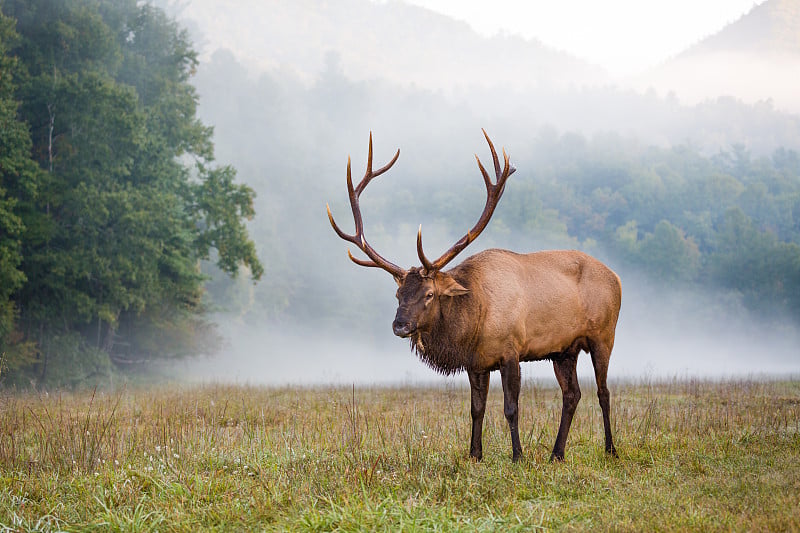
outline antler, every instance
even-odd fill
[[[504,190],[505,183],[509,176],[517,170],[509,162],[509,157],[503,148],[504,166],[501,172],[499,160],[494,147],[487,133],[482,129],[491,151],[496,175],[496,181],[494,185],[477,155],[475,156],[487,189],[487,199],[483,212],[474,227],[470,230],[446,252],[434,262],[430,262],[423,252],[421,226],[418,231],[417,242],[417,250],[419,258],[425,270],[429,273],[440,270],[473,241],[481,233],[488,223]]]
[[[351,174],[351,161],[348,155],[347,170],[347,187],[355,224],[355,233],[351,235],[344,233],[337,225],[333,219],[329,205],[326,204],[329,220],[334,230],[339,237],[354,244],[366,254],[371,261],[357,259],[348,251],[349,258],[358,265],[369,267],[380,267],[395,276],[402,278],[406,271],[382,257],[368,244],[364,236],[362,218],[359,205],[359,197],[371,180],[389,170],[397,160],[400,153],[399,148],[390,162],[376,171],[372,171],[372,160],[373,156],[372,143],[372,134],[370,131],[367,168],[363,178],[354,189]]]

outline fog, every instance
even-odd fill
[[[798,55],[779,52],[765,54],[749,51],[715,51],[687,57],[677,58],[630,80],[631,85],[641,90],[651,87],[678,95],[684,104],[697,104],[717,95],[732,95],[746,102],[769,102],[778,109],[800,114],[800,78],[798,74]]]
[[[421,222],[429,257],[442,253],[474,223],[486,198],[473,154],[489,165],[490,157],[480,129],[485,127],[499,149],[504,146],[517,170],[489,227],[461,258],[491,246],[523,252],[563,247],[585,249],[617,270],[623,282],[623,304],[609,374],[612,379],[799,375],[797,322],[790,316],[761,316],[745,308],[736,293],[665,283],[632,268],[596,243],[569,236],[544,206],[538,225],[523,228],[506,225],[508,210],[551,165],[551,143],[573,134],[597,143],[608,137],[612,157],[617,138],[641,147],[694,146],[709,156],[742,144],[754,157],[800,147],[800,93],[797,55],[769,56],[715,53],[668,62],[627,82],[612,78],[599,67],[548,48],[537,41],[508,35],[481,37],[466,24],[402,2],[373,3],[366,0],[276,2],[194,0],[166,5],[199,43],[200,63],[196,79],[203,122],[214,126],[217,161],[236,166],[240,180],[257,190],[257,214],[249,228],[267,272],[256,286],[244,278],[225,280],[215,274],[210,289],[224,348],[217,357],[183,362],[175,370],[188,379],[272,384],[382,384],[466,382],[466,376],[443,378],[418,360],[406,342],[390,332],[395,310],[394,281],[383,271],[358,267],[346,259],[348,246],[331,231],[324,209],[327,202],[341,228],[351,232],[352,220],[345,188],[345,164],[350,154],[355,180],[365,171],[368,133],[374,132],[375,167],[385,164],[399,147],[402,156],[390,172],[372,183],[361,199],[368,241],[381,253],[402,267],[416,266],[415,235]],[[554,380],[550,362],[524,363],[522,376]],[[590,357],[580,357],[579,376],[592,377]]]
[[[646,70],[682,52],[703,37],[710,35],[736,20],[765,0],[674,0],[670,2],[632,2],[628,0],[607,0],[600,2],[589,0],[563,0],[559,2],[521,2],[517,0],[496,0],[490,3],[471,0],[411,0],[407,3],[416,4],[464,21],[481,34],[490,37],[502,32],[538,40],[551,47],[600,65],[614,75],[625,76]]]
[[[748,323],[736,315],[727,316],[711,296],[657,293],[623,280],[624,300],[609,371],[610,380],[668,379],[785,378],[800,376],[800,362],[796,356],[800,335],[790,323]],[[395,312],[391,308],[384,316],[376,318],[386,332],[374,340],[364,342],[345,328],[337,334],[320,335],[314,325],[270,324],[257,328],[226,322],[229,317],[218,317],[227,336],[227,342],[218,357],[195,359],[180,366],[180,377],[193,381],[215,381],[274,385],[375,384],[386,385],[467,383],[465,375],[441,376],[420,362],[410,349],[407,341],[393,336],[390,325]],[[522,377],[556,385],[552,364],[548,361],[522,363]],[[594,375],[589,354],[579,356],[579,379],[592,381]],[[383,294],[387,301],[394,302],[393,289],[389,286]],[[499,384],[499,374],[493,380]]]

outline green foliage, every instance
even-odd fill
[[[601,142],[591,142],[571,165],[580,167],[578,172],[568,172],[563,168],[551,168],[532,185],[544,200],[559,212],[571,233],[595,240],[601,248],[614,255],[621,268],[636,267],[659,282],[692,284],[738,294],[746,306],[754,311],[778,314],[789,311],[795,316],[799,305],[800,259],[800,172],[797,164],[798,152],[782,149],[776,150],[772,157],[752,158],[742,146],[735,145],[729,150],[708,158],[689,146],[669,149],[641,148],[630,142],[619,140],[614,145],[623,151],[621,170],[614,174],[593,162],[603,159]],[[554,149],[569,149],[570,139],[565,135]]]
[[[212,248],[220,268],[234,275],[243,263],[257,280],[263,270],[242,220],[253,217],[253,190],[234,182],[234,168],[213,166],[212,130],[196,119],[197,95],[189,82],[198,61],[186,34],[158,8],[134,0],[8,1],[2,4],[0,47],[4,64],[17,68],[20,82],[11,86],[3,75],[1,120],[17,128],[2,128],[3,134],[16,136],[3,142],[0,206],[2,273],[0,328],[4,342],[14,330],[17,345],[37,345],[35,364],[15,365],[15,370],[46,384],[74,384],[93,374],[107,374],[94,361],[139,362],[196,350],[193,342],[178,346],[206,327],[201,318],[204,277],[199,261],[209,258]]]
[[[647,233],[639,240],[638,235],[638,228],[635,220],[631,220],[616,229],[613,243],[621,258],[644,269],[651,275],[667,282],[684,281],[694,279],[699,269],[700,253],[696,244],[691,238],[686,238],[682,230],[666,220],[662,220],[657,223],[652,233]]]
[[[40,176],[37,167],[30,159],[31,140],[26,125],[17,119],[18,99],[16,93],[17,79],[22,73],[18,60],[9,53],[20,39],[14,28],[14,21],[0,12],[0,355],[0,374],[14,372],[30,363],[36,354],[31,342],[25,342],[22,335],[16,328],[18,310],[13,295],[27,282],[26,272],[21,268],[22,262],[23,236],[26,231],[23,215],[26,201],[35,194]]]
[[[253,279],[260,279],[263,273],[263,268],[258,261],[254,243],[247,238],[247,231],[241,219],[251,220],[255,213],[253,205],[254,192],[247,186],[234,184],[235,171],[232,167],[227,166],[207,171],[201,183],[194,188],[199,209],[204,216],[202,222],[205,230],[200,237],[198,245],[201,258],[210,259],[209,252],[213,248],[220,254],[217,264],[223,271],[236,274],[240,263],[249,267]]]
[[[739,207],[733,207],[725,212],[718,234],[718,245],[709,260],[709,269],[716,280],[726,287],[742,292],[750,306],[765,310],[790,308],[794,311],[800,308],[800,297],[797,292],[800,287],[800,244],[780,242],[773,233],[760,231],[752,219],[746,215]]]

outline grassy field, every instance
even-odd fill
[[[613,422],[619,459],[604,455],[600,411],[591,385],[587,383],[568,441],[565,463],[548,463],[560,412],[560,391],[531,380],[523,384],[520,423],[525,458],[513,465],[500,389],[491,389],[484,430],[484,461],[476,464],[467,458],[470,425],[467,387],[409,388],[266,388],[225,385],[69,393],[0,393],[0,530],[118,530],[141,531],[246,530],[543,530],[556,529],[633,531],[800,530],[800,381],[617,383],[612,385]]]

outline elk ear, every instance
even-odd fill
[[[398,286],[398,287],[402,286],[403,280],[404,282],[404,277],[402,278],[398,276],[394,275],[393,276],[393,277]]]
[[[457,282],[454,278],[449,275],[440,273],[436,277],[436,283],[440,290],[441,295],[450,297],[463,295],[468,293],[470,291]]]

